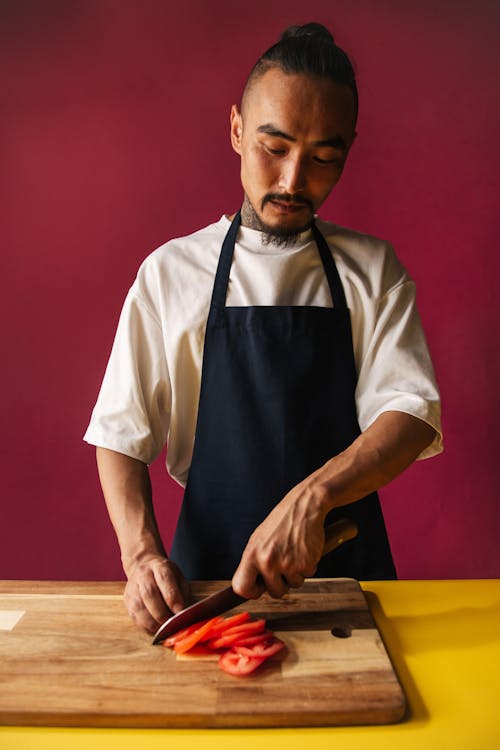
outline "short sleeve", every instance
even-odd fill
[[[136,283],[130,291],[123,306],[112,349],[100,391],[84,440],[89,443],[125,454],[149,464],[158,456],[166,442],[169,428],[171,405],[171,392],[162,329],[159,320],[139,294]]]
[[[408,413],[430,424],[437,432],[435,439],[420,455],[420,459],[432,456],[442,451],[442,436],[439,392],[431,359],[416,304],[414,283],[407,278],[389,290],[379,299],[370,340],[359,369],[356,397],[360,429],[365,430],[382,412],[394,410]]]

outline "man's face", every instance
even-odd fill
[[[231,112],[231,139],[233,148],[241,157],[241,181],[248,201],[253,209],[254,223],[268,234],[286,236],[302,231],[310,225],[316,212],[340,178],[348,152],[354,139],[354,99],[349,87],[321,78],[314,78],[301,74],[286,74],[278,68],[272,68],[251,85],[246,94],[241,113],[235,105]]]

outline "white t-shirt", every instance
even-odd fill
[[[167,468],[172,477],[185,487],[191,461],[200,389],[204,336],[220,249],[231,222],[224,215],[219,221],[188,236],[165,243],[145,259],[126,298],[102,386],[84,440],[151,464],[168,442]],[[356,398],[359,425],[363,432],[383,411],[394,410],[412,414],[433,426],[439,434],[419,458],[431,456],[442,450],[439,393],[416,305],[414,285],[388,243],[317,219],[317,225],[331,248],[343,285],[352,323],[354,353],[358,375]],[[263,244],[261,232],[240,226],[233,258],[226,303],[230,306],[283,305],[333,306],[322,263],[310,230],[300,235],[299,242],[291,248]]]

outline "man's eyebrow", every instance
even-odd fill
[[[257,132],[266,134],[281,138],[293,142],[296,140],[294,137],[281,131],[275,126],[269,123],[260,126],[257,128]]]
[[[296,138],[282,131],[277,127],[271,123],[267,123],[258,127],[257,132],[266,134],[292,142],[296,142]],[[346,150],[346,144],[344,140],[341,136],[337,135],[329,139],[326,139],[314,142],[313,145],[317,147],[330,147],[337,150]]]

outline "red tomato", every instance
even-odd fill
[[[246,646],[238,644],[234,646],[234,651],[244,656],[253,657],[257,657],[263,659],[267,659],[282,650],[285,644],[277,638],[273,637],[274,638],[252,645],[254,646]]]
[[[251,657],[239,654],[232,650],[229,650],[220,655],[219,661],[219,665],[222,670],[232,675],[245,675],[249,674],[259,667],[263,660],[262,658],[255,657]]]
[[[214,638],[229,629],[242,624],[250,619],[250,614],[247,612],[242,612],[227,618],[220,618],[223,620],[219,623],[214,625],[209,635],[210,638]]]
[[[227,629],[243,623],[250,619],[250,614],[247,612],[243,612],[227,618],[220,617],[216,618],[212,618],[213,623],[212,627],[203,637],[203,641],[207,641],[211,638],[215,638]],[[178,641],[182,640],[196,631],[209,620],[205,619],[180,630],[167,638],[163,642],[163,647],[173,647]],[[220,622],[216,622],[217,618]]]
[[[253,634],[261,631],[265,628],[266,622],[263,618],[258,619],[243,623],[235,626],[225,632],[238,632],[246,634]]]
[[[222,618],[220,617],[216,617],[207,621],[192,632],[187,634],[184,638],[177,640],[174,644],[174,651],[177,653],[184,653],[208,636],[213,626],[219,623]]]
[[[199,657],[204,656],[213,656],[214,654],[213,650],[207,646],[203,643],[198,643],[191,648],[188,652],[189,656]]]
[[[256,644],[274,638],[273,632],[268,630],[264,630],[256,635],[245,636],[239,637],[235,645],[242,646],[252,646]]]
[[[265,619],[257,619],[259,620],[249,621],[225,630],[219,637],[209,641],[208,645],[216,650],[220,648],[228,648],[242,639],[256,634],[265,629]]]
[[[210,654],[215,650],[224,650],[219,659],[219,667],[231,675],[246,675],[251,673],[267,659],[282,650],[285,644],[270,631],[265,629],[265,619],[251,620],[248,612],[243,612],[228,618],[216,617],[196,623],[179,631],[165,640],[163,645],[174,648],[175,653],[181,654],[189,651],[194,655]]]
[[[172,647],[177,641],[181,640],[198,629],[209,620],[203,620],[186,627],[178,631],[164,640],[162,645],[165,647]]]

